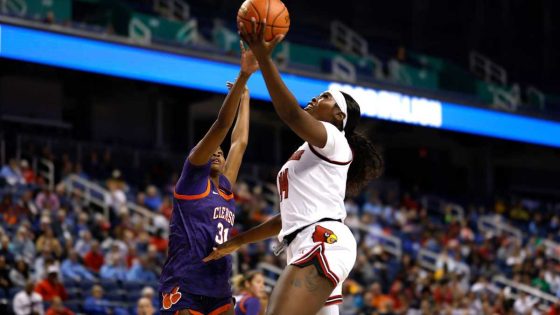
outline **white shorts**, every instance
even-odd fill
[[[324,221],[312,225],[299,232],[286,250],[287,258],[287,264],[303,267],[310,265],[315,265],[321,275],[325,277],[332,282],[335,288],[325,304],[326,306],[342,303],[342,283],[347,278],[355,263],[357,247],[356,241],[350,229],[345,225],[337,221]]]

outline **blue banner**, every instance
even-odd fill
[[[9,25],[0,24],[0,57],[84,71],[220,93],[228,93],[224,81],[233,80],[237,76],[239,69],[237,65],[169,53],[132,46],[31,29]],[[560,147],[560,123],[556,122],[482,109],[394,92],[314,79],[284,73],[283,79],[302,105],[306,104],[311,98],[330,88],[338,88],[348,92],[360,103],[364,116],[404,123],[537,144]],[[264,81],[258,72],[250,80],[249,85],[253,98],[270,101]]]

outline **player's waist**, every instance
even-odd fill
[[[311,223],[306,225],[292,232],[291,232],[283,237],[283,242],[287,245],[285,246],[289,246],[299,233],[306,229],[307,228],[313,225],[321,222],[334,221],[342,223],[342,219],[324,218],[323,218]]]

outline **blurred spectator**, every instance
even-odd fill
[[[55,236],[51,227],[50,226],[45,229],[44,233],[39,236],[36,243],[36,249],[41,252],[45,249],[51,251],[57,257],[61,257],[62,253],[62,247],[59,241]]]
[[[115,170],[111,179],[107,180],[106,184],[109,191],[109,195],[107,197],[106,203],[109,204],[113,211],[118,211],[124,206],[126,206],[127,200],[126,194],[124,192],[124,183],[120,179],[121,174],[119,170]]]
[[[525,292],[521,291],[515,301],[514,305],[514,309],[516,313],[521,315],[530,314],[531,311],[536,303],[537,303],[538,299],[528,296]]]
[[[60,202],[58,196],[54,193],[50,191],[46,185],[45,185],[41,191],[36,197],[35,199],[35,203],[39,208],[41,210],[48,210],[53,211],[58,210],[60,206]]]
[[[172,201],[170,197],[169,196],[165,196],[162,201],[162,203],[159,211],[168,221],[169,219],[170,221],[173,208]]]
[[[26,213],[32,216],[37,216],[39,213],[38,208],[35,203],[33,199],[33,192],[30,190],[25,190],[20,198],[18,202],[18,204],[25,212]]]
[[[6,260],[4,256],[0,256],[0,290],[4,291],[4,296],[8,296],[9,291],[13,286],[13,284],[9,277],[10,270],[9,266],[6,264]]]
[[[153,315],[155,312],[154,308],[150,299],[143,297],[142,297],[138,300],[137,305],[137,314],[140,315]]]
[[[74,315],[74,314],[71,310],[64,306],[63,302],[62,301],[59,297],[54,297],[52,301],[51,307],[47,310],[46,315]]]
[[[158,210],[161,206],[163,202],[157,188],[153,185],[149,185],[146,189],[146,195],[144,200],[144,204],[150,209],[154,211]]]
[[[162,229],[158,229],[155,235],[151,238],[150,243],[151,244],[155,246],[157,250],[158,251],[162,253],[166,253],[168,245],[168,238],[164,236],[164,232]]]
[[[79,238],[76,242],[74,248],[74,249],[78,254],[80,257],[84,258],[87,253],[91,250],[92,244],[92,236],[89,230],[84,230],[79,231]]]
[[[100,277],[103,279],[121,280],[122,281],[126,280],[127,271],[124,265],[124,260],[120,259],[116,259],[111,256],[105,259],[105,264],[101,267],[100,272]]]
[[[8,226],[12,226],[13,227],[17,225],[20,221],[20,220],[24,218],[26,214],[25,209],[21,208],[18,204],[13,202],[12,195],[10,194],[5,194],[2,199],[0,203],[0,217],[4,223]]]
[[[55,265],[52,265],[47,268],[47,278],[39,282],[35,288],[35,292],[39,293],[42,296],[43,300],[48,302],[52,301],[54,297],[58,296],[63,300],[67,300],[68,296],[65,289],[63,285],[59,280],[59,267]]]
[[[17,253],[23,257],[26,261],[29,264],[34,261],[36,252],[35,246],[32,240],[31,233],[24,226],[20,226],[17,231],[16,236],[12,243],[12,252]]]
[[[16,259],[15,267],[11,269],[9,275],[13,285],[17,287],[24,288],[27,283],[32,280],[31,274],[29,270],[29,266],[28,265],[23,258],[19,257],[21,258]]]
[[[2,235],[2,233],[0,233],[0,256],[6,257],[5,258],[7,263],[9,264],[13,264],[14,260],[14,256],[10,247],[10,240],[7,235]]]
[[[73,280],[78,282],[83,280],[94,281],[95,279],[92,273],[87,270],[79,261],[79,257],[77,253],[73,250],[68,253],[68,258],[63,261],[60,268],[62,276],[64,280],[68,279]]]
[[[23,159],[20,163],[20,170],[26,184],[35,184],[36,180],[36,176],[35,172],[31,169],[27,160]]]
[[[110,302],[103,298],[103,291],[102,287],[98,285],[94,285],[91,291],[91,295],[88,297],[86,299],[83,306],[83,310],[89,315],[109,315],[113,313],[110,307]]]
[[[44,315],[43,300],[41,295],[33,291],[35,285],[32,281],[26,282],[25,288],[14,296],[13,303],[13,309],[16,315]]]
[[[98,273],[103,265],[104,263],[104,257],[97,240],[93,240],[92,242],[91,249],[84,257],[84,265],[90,270],[96,273]]]
[[[136,262],[132,267],[126,274],[126,280],[130,281],[151,282],[155,282],[157,279],[156,275],[148,268],[148,263],[146,257],[139,257]]]
[[[16,159],[10,159],[8,165],[3,166],[0,170],[0,178],[3,178],[8,185],[12,186],[21,185],[25,185],[25,178],[23,177],[17,161]]]
[[[141,298],[145,298],[149,300],[154,308],[155,309],[160,309],[161,305],[161,303],[158,295],[156,295],[155,291],[152,287],[148,286],[147,286],[142,289],[141,296]]]

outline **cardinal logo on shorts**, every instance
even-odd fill
[[[178,303],[182,296],[181,292],[179,292],[180,287],[175,287],[172,292],[163,294],[163,300],[162,305],[164,310],[170,309],[174,304]]]
[[[338,238],[332,231],[323,227],[319,225],[317,225],[313,234],[312,238],[314,242],[322,242],[330,244],[337,242]]]

